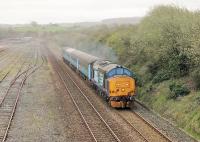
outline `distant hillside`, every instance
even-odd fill
[[[100,25],[104,24],[112,26],[113,25],[130,25],[137,24],[141,21],[142,17],[125,17],[123,18],[115,18],[105,19],[100,21],[92,22],[85,22],[69,23],[63,23],[47,24],[46,24],[42,26],[53,25],[58,25],[64,27],[88,27]],[[7,24],[0,24],[0,28],[15,27],[25,27],[30,25],[28,24],[17,24],[13,25]],[[37,25],[42,25],[40,24],[39,24]]]
[[[59,24],[59,25],[67,27],[77,26],[80,27],[89,27],[99,25],[105,24],[108,25],[128,25],[137,24],[141,21],[142,17],[126,17],[124,18],[119,18],[105,19],[101,21],[97,22],[99,21],[95,22],[87,22],[71,23],[65,23]]]
[[[7,24],[0,24],[0,28],[6,28],[11,26]]]
[[[124,18],[115,18],[102,20],[101,23],[108,24],[116,24],[120,25],[127,24],[138,24],[141,20],[143,18],[139,17],[128,17]]]

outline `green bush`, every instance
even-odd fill
[[[143,86],[143,82],[140,76],[135,74],[133,74],[133,78],[135,79],[136,83],[137,86],[142,87]]]
[[[152,63],[148,65],[148,71],[153,75],[154,75],[158,72],[159,68],[159,65],[156,63]]]
[[[198,96],[195,98],[195,102],[199,105],[200,105],[200,96]]]
[[[170,79],[170,78],[169,74],[162,71],[158,72],[155,76],[152,81],[154,83],[158,83],[163,81],[166,80]]]
[[[193,73],[192,71],[192,80],[194,81],[196,89],[200,89],[200,69],[196,69]]]
[[[180,96],[184,96],[189,94],[190,92],[190,90],[185,86],[181,84],[175,83],[173,83],[169,85],[169,88],[171,92],[169,96],[170,99],[175,99]]]
[[[189,71],[192,65],[192,61],[190,59],[189,55],[188,55],[181,50],[183,49],[176,48],[172,48],[170,49],[169,47],[167,54],[163,55],[165,56],[164,62],[161,64],[163,64],[163,68],[170,73],[170,77],[173,78],[177,78],[185,76],[189,74]],[[161,59],[162,61],[162,57],[161,55]]]

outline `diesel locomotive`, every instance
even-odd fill
[[[133,72],[132,72],[128,69],[120,65],[116,64],[104,59],[100,58],[94,56],[81,51],[77,50],[73,48],[64,48],[63,51],[63,58],[64,62],[70,64],[84,79],[88,80],[93,87],[100,95],[104,96],[111,106],[117,108],[121,108],[130,107],[131,102],[133,102],[136,94],[136,85],[135,80],[133,77]]]

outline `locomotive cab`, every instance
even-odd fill
[[[125,107],[130,107],[130,102],[134,100],[135,90],[135,80],[132,78],[128,76],[115,76],[110,78],[106,80],[107,90],[109,90],[109,102],[112,107],[124,108]]]
[[[99,61],[96,61],[93,66],[93,72],[94,72],[92,81],[96,87],[97,85],[98,91],[106,97],[109,102],[109,104],[113,107],[117,108],[121,108],[130,107],[131,102],[134,100],[134,96],[136,95],[135,91],[136,87],[134,78],[133,77],[133,72],[126,68],[117,64],[114,64],[108,61],[103,60]]]
[[[125,107],[130,107],[130,104],[134,99],[136,87],[134,78],[133,77],[132,78],[133,74],[131,71],[124,67],[120,66],[116,66],[116,67],[107,72],[106,75],[107,79],[106,80],[106,86],[108,93],[109,98],[109,102],[112,107],[124,108]]]
[[[135,92],[136,87],[134,78],[133,77],[133,72],[132,72],[126,68],[117,64],[114,64],[108,61],[97,61],[99,62],[95,62],[93,68],[94,74],[93,78],[95,79],[93,81],[96,86],[98,86],[97,88],[104,94],[112,107],[121,108],[130,107],[131,102],[134,100]]]

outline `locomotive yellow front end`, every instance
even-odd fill
[[[133,102],[136,94],[136,87],[135,78],[134,80],[135,73],[130,70],[127,68],[117,64],[114,64],[108,61],[106,61],[102,60],[104,61],[99,61],[94,63],[93,67],[94,73],[93,72],[94,79],[94,83],[99,92],[99,89],[101,93],[109,102],[110,106],[117,108],[123,108],[130,107],[131,102]]]
[[[107,83],[109,90],[109,102],[111,106],[117,108],[121,108],[130,107],[131,102],[134,100],[134,96],[137,94],[135,93],[136,89],[135,81],[132,77],[126,76],[116,76],[109,78]]]

